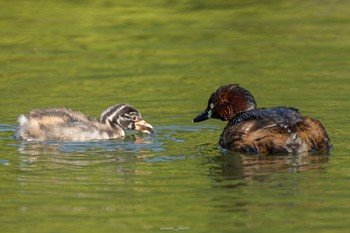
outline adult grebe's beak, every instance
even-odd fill
[[[194,118],[192,122],[194,123],[204,121],[210,118],[211,118],[211,109],[206,109],[205,111],[201,113],[196,117]]]
[[[154,134],[153,128],[150,124],[143,120],[140,120],[135,122],[135,130],[141,131],[141,132],[150,134]]]

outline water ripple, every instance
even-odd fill
[[[185,147],[188,142],[194,138],[193,133],[197,135],[199,131],[209,132],[218,130],[217,126],[199,125],[183,126],[179,125],[161,126],[155,127],[156,134],[154,136],[146,135],[132,131],[126,131],[127,136],[123,139],[113,140],[101,140],[82,142],[26,142],[14,140],[15,125],[0,124],[0,139],[4,139],[7,146],[16,147],[19,153],[33,156],[38,155],[53,155],[70,154],[74,155],[82,153],[86,155],[91,155],[111,153],[120,155],[121,154],[137,154],[137,156],[144,158],[153,157],[144,161],[150,161],[148,162],[165,161],[171,161],[181,159],[181,155],[188,149],[184,148],[176,148],[176,145],[185,144],[180,147]],[[158,156],[165,151],[171,152],[172,155],[176,154],[180,154],[180,156]]]

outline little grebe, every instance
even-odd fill
[[[287,153],[299,153],[303,152],[327,150],[332,146],[329,138],[325,130],[320,121],[307,117],[301,115],[297,109],[288,107],[256,108],[256,102],[250,92],[236,84],[228,84],[220,87],[215,91],[210,96],[206,110],[193,119],[193,122],[198,122],[213,118],[225,121],[229,121],[220,137],[219,144],[222,148],[233,151],[257,153],[262,154]]]
[[[104,139],[117,139],[125,136],[124,128],[132,129],[147,133],[152,133],[153,129],[152,126],[143,120],[139,112],[133,107],[127,104],[118,104],[110,107],[103,112],[98,120],[87,115],[64,108],[56,108],[33,110],[27,116],[21,115],[18,118],[18,125],[16,137],[21,140],[32,141],[82,141]]]

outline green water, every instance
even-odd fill
[[[92,1],[38,1],[0,1],[0,231],[6,233],[29,232],[58,232],[161,232],[165,231],[192,232],[297,232],[301,233],[348,232],[350,225],[350,168],[349,124],[350,104],[350,1],[259,1],[255,0],[235,1],[196,0]],[[208,97],[218,86],[227,83],[238,83],[252,92],[259,107],[284,106],[297,107],[304,114],[321,120],[327,129],[334,147],[330,155],[274,156],[264,157],[234,153],[222,153],[216,144],[225,123],[213,120],[192,125],[191,120],[206,107]],[[34,108],[65,106],[97,117],[107,106],[125,102],[131,104],[140,110],[145,119],[155,127],[156,136],[151,137],[129,132],[125,140],[100,141],[79,143],[26,143],[17,141],[13,138],[17,116]]]

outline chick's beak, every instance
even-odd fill
[[[141,132],[150,134],[154,134],[153,128],[150,124],[143,120],[140,120],[135,122],[135,130],[141,131]]]

